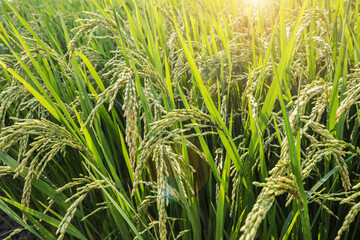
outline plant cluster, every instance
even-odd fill
[[[259,0],[255,1],[237,0],[53,0],[0,0],[0,208],[20,226],[9,233],[0,233],[0,238],[9,239],[23,231],[29,231],[35,239],[245,239],[356,239],[359,230],[360,192],[359,136],[360,118],[358,109],[360,98],[360,0]]]

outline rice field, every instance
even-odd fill
[[[360,114],[360,0],[51,0],[0,0],[0,210],[18,224],[9,231],[0,233],[0,239],[16,239],[23,234],[34,239],[104,240],[127,239],[207,239],[212,240],[231,239],[282,239],[355,240],[360,238],[360,161]],[[6,218],[0,217],[1,224],[7,224]]]

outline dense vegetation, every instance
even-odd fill
[[[29,231],[35,239],[309,239],[356,239],[359,229],[360,193],[359,134],[360,118],[358,107],[360,96],[360,0],[275,0],[271,1],[227,0],[71,0],[15,0],[10,2],[1,0],[0,9],[0,175],[0,208],[20,225],[10,233],[1,233],[0,238],[9,238],[22,231]]]

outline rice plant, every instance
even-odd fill
[[[360,56],[360,0],[354,0],[157,0],[53,0],[0,0],[0,209],[18,224],[9,232],[0,234],[1,238],[8,239],[26,232],[34,239],[245,239],[357,239],[360,235],[359,150]]]

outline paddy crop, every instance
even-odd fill
[[[0,209],[19,224],[12,232],[0,233],[1,238],[7,239],[26,230],[35,239],[337,239],[356,239],[359,235],[360,188],[359,139],[360,118],[358,108],[360,97],[360,0],[268,0],[247,1],[243,0],[76,0],[68,1],[22,0],[0,1]]]

